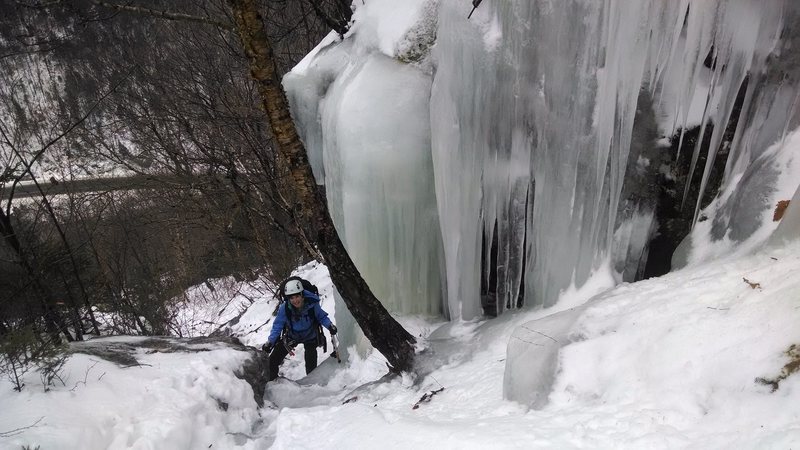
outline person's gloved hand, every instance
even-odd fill
[[[271,353],[274,347],[274,344],[268,341],[268,342],[263,345],[262,347],[262,351],[263,351],[266,353]]]
[[[332,324],[329,329],[329,331],[332,336],[337,334],[337,330],[338,331],[336,326]]]

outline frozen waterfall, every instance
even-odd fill
[[[551,305],[569,284],[581,285],[599,264],[623,259],[623,266],[637,266],[647,240],[639,233],[615,233],[631,222],[647,232],[648,210],[621,215],[626,172],[642,91],[650,98],[661,136],[667,137],[697,120],[702,127],[716,123],[702,180],[704,186],[740,89],[748,78],[740,123],[730,148],[725,181],[732,183],[767,146],[795,127],[796,67],[775,64],[781,60],[780,46],[792,47],[783,24],[796,17],[797,8],[781,0],[689,1],[660,0],[587,2],[575,1],[485,1],[469,22],[459,1],[441,2],[431,105],[433,153],[440,218],[443,230],[451,312],[458,301],[470,303],[460,309],[468,316],[476,314],[481,275],[474,268],[490,266],[478,258],[491,252],[474,247],[497,240],[497,279],[498,308],[515,306],[522,286],[525,305]],[[703,112],[699,118],[691,112],[699,97]],[[699,145],[693,151],[692,165],[698,160]],[[714,58],[710,68],[704,64],[709,54]],[[762,205],[741,205],[746,210]]]
[[[351,41],[321,49],[306,73],[296,69],[284,81],[313,163],[317,180],[325,183],[327,196],[336,227],[352,258],[372,290],[387,308],[396,312],[432,315],[441,314],[443,298],[441,235],[435,201],[430,144],[430,121],[428,111],[431,77],[414,66],[401,63],[379,52],[355,56]]]
[[[787,0],[484,0],[469,21],[467,3],[455,0],[374,1],[355,2],[354,28],[341,43],[330,37],[284,80],[319,183],[324,183],[336,224],[366,281],[394,312],[441,312],[450,317],[472,318],[481,314],[482,298],[499,311],[520,306],[552,305],[565,288],[582,285],[597,268],[610,264],[621,278],[632,279],[644,261],[656,222],[655,199],[643,194],[665,168],[655,165],[653,157],[676,149],[692,154],[690,172],[698,172],[701,193],[707,186],[717,154],[727,156],[721,191],[727,202],[715,201],[707,213],[710,239],[745,240],[761,222],[748,221],[773,207],[762,194],[778,192],[779,167],[781,148],[765,152],[798,126],[797,22],[800,17],[800,4]],[[701,127],[696,146],[683,141],[687,128]],[[695,204],[685,204],[700,218],[700,197]],[[703,138],[710,139],[710,151],[701,155]]]

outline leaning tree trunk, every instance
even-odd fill
[[[280,81],[273,53],[256,0],[228,0],[233,10],[237,32],[249,61],[252,77],[256,83],[277,145],[276,167],[278,188],[291,209],[295,220],[306,238],[316,243],[329,268],[333,282],[342,294],[345,304],[373,346],[385,356],[394,371],[411,370],[414,354],[413,345],[415,340],[388,312],[371,291],[348,254],[335,229],[324,197],[315,182],[305,150],[291,117],[287,100]]]

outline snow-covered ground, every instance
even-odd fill
[[[234,372],[248,356],[245,352],[234,351],[220,346],[194,346],[206,350],[199,353],[148,353],[143,350],[134,355],[141,365],[124,368],[95,356],[76,354],[70,357],[62,372],[63,385],[59,381],[46,393],[37,373],[28,374],[23,390],[17,393],[5,379],[0,388],[0,449],[105,449],[109,448],[174,449],[217,448],[231,448],[244,441],[261,416],[249,384],[235,377]],[[135,342],[144,338],[119,337],[104,339],[119,342]]]
[[[546,406],[538,411],[502,398],[507,343],[516,326],[550,314],[552,310],[528,311],[485,321],[440,324],[409,316],[401,321],[420,338],[426,350],[419,355],[420,374],[385,379],[385,360],[376,352],[363,359],[351,352],[350,361],[339,364],[327,358],[310,377],[302,378],[301,354],[288,359],[283,372],[286,377],[268,385],[265,407],[257,408],[250,386],[232,375],[245,353],[220,349],[197,353],[140,354],[142,366],[122,368],[96,357],[75,354],[64,369],[64,382],[44,393],[37,373],[29,373],[24,391],[16,393],[5,379],[0,386],[0,448],[19,448],[23,445],[71,449],[137,448],[142,449],[245,448],[461,448],[797,448],[800,444],[800,373],[784,378],[776,391],[755,379],[776,379],[790,359],[787,352],[792,344],[800,344],[800,241],[785,247],[697,265],[662,277],[617,287],[595,296],[570,333],[574,341],[561,351],[555,381]],[[331,298],[331,285],[324,267],[312,264],[302,271],[320,285],[324,298]],[[265,321],[264,308],[250,320],[244,315],[239,325]],[[438,390],[424,403],[420,398]]]

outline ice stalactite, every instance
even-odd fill
[[[398,312],[439,311],[443,291],[445,316],[469,319],[480,315],[486,303],[497,312],[520,306],[551,306],[569,286],[581,286],[599,267],[612,267],[621,281],[641,277],[650,239],[657,228],[659,180],[675,161],[688,159],[682,178],[691,184],[696,171],[699,186],[679,186],[690,221],[711,218],[710,239],[745,239],[759,224],[746,218],[769,207],[762,199],[780,178],[772,171],[782,149],[764,156],[766,149],[798,126],[798,21],[800,6],[787,0],[484,0],[468,21],[461,1],[416,0],[402,6],[388,0],[375,0],[357,7],[353,31],[342,42],[325,44],[284,80],[319,182],[324,182],[334,219],[369,284]],[[703,188],[721,179],[724,201],[713,201],[713,209],[700,213]],[[417,14],[416,32],[397,22]],[[401,33],[411,33],[415,38],[398,46]],[[423,59],[433,64],[429,73],[416,64]]]
[[[428,110],[431,77],[415,66],[403,63],[378,51],[354,47],[352,39],[322,49],[305,68],[296,69],[283,80],[318,180],[325,183],[327,197],[336,226],[354,262],[374,293],[391,312],[438,315],[443,313],[442,246],[433,183],[433,172],[430,148],[430,122]]]
[[[785,40],[785,20],[791,7],[784,0],[696,1],[649,0],[639,1],[608,0],[601,2],[530,0],[484,2],[468,22],[459,2],[444,0],[440,8],[438,38],[434,53],[436,67],[431,102],[433,151],[438,202],[444,240],[450,312],[467,318],[478,314],[481,256],[475,247],[497,239],[497,282],[498,308],[514,307],[521,289],[526,305],[552,305],[561,291],[572,284],[581,285],[600,264],[620,260],[623,271],[639,265],[644,255],[650,226],[647,210],[633,208],[630,214],[621,214],[628,170],[637,122],[641,92],[647,92],[662,136],[668,137],[694,120],[711,134],[711,150],[702,171],[704,187],[742,84],[747,83],[741,123],[730,146],[726,180],[731,183],[754,159],[753,155],[781,137],[774,128],[794,127],[793,110],[797,89],[790,78],[776,79],[770,64],[781,59],[778,45]],[[693,151],[692,166],[697,164],[700,144]]]

